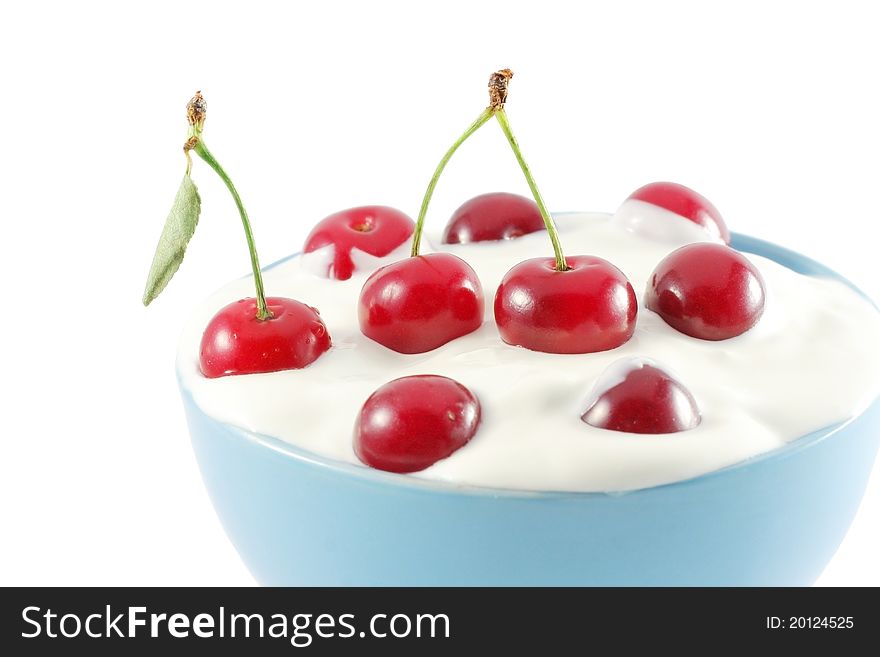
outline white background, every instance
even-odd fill
[[[631,191],[648,181],[668,179],[692,186],[715,202],[732,229],[779,242],[828,263],[880,299],[876,241],[880,176],[880,41],[872,3],[841,2],[474,2],[355,3],[20,3],[0,9],[0,191],[2,310],[0,504],[0,584],[247,585],[254,583],[218,523],[200,480],[189,442],[173,372],[175,343],[189,306],[249,267],[236,209],[218,179],[199,161],[193,174],[204,198],[201,224],[179,274],[156,304],[145,310],[139,300],[155,243],[184,169],[185,103],[198,88],[210,103],[205,139],[233,177],[249,209],[264,265],[298,249],[312,224],[333,211],[358,204],[385,203],[414,214],[438,157],[486,104],[486,75],[505,65],[516,72],[507,111],[551,210],[614,210]],[[499,130],[484,128],[458,154],[438,187],[429,221],[439,226],[461,201],[488,190],[528,191]],[[880,585],[880,475],[876,470],[860,514],[820,584]]]

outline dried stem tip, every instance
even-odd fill
[[[513,76],[513,72],[509,69],[503,69],[493,73],[490,77],[488,86],[490,102],[489,107],[495,111],[503,109],[508,93],[508,85],[510,80]]]
[[[187,117],[190,124],[199,130],[201,130],[206,117],[207,104],[200,91],[196,91],[194,97],[187,103]]]
[[[188,153],[195,148],[199,141],[199,137],[191,136],[187,140],[184,144],[183,149],[185,153]]]

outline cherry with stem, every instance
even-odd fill
[[[165,287],[179,267],[198,220],[201,204],[199,196],[191,177],[193,163],[191,152],[195,153],[217,173],[233,197],[243,225],[254,279],[255,297],[243,299],[225,306],[211,319],[203,334],[200,347],[200,368],[204,376],[211,378],[236,374],[249,374],[301,368],[308,365],[329,349],[331,343],[329,334],[316,309],[293,299],[266,296],[252,229],[245,207],[230,177],[209,150],[202,135],[208,106],[200,91],[187,103],[187,116],[190,128],[184,147],[187,164],[185,176],[157,248],[144,296],[144,303],[149,304]]]
[[[554,353],[587,353],[612,349],[626,342],[634,334],[637,306],[634,290],[624,274],[610,263],[598,257],[580,255],[568,258],[564,255],[558,232],[511,127],[505,108],[510,80],[513,74],[508,68],[493,73],[489,81],[490,103],[488,110],[495,116],[521,168],[545,226],[554,252],[554,258],[533,258],[517,264],[504,277],[495,294],[494,315],[502,339],[509,344],[539,351]]]

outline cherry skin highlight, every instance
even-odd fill
[[[210,378],[232,375],[261,373],[303,368],[310,364],[331,347],[331,338],[316,309],[292,299],[269,296],[266,301],[273,318],[258,320],[256,298],[246,298],[225,306],[211,319],[203,334],[200,349],[200,367],[203,375]]]
[[[626,374],[624,379],[601,393],[591,404],[582,417],[583,422],[595,427],[615,431],[643,434],[667,434],[692,429],[699,425],[701,418],[699,409],[693,396],[682,384],[660,368],[647,362],[637,362]]]
[[[312,230],[306,239],[303,250],[306,254],[329,245],[334,245],[334,257],[328,273],[328,277],[343,280],[350,279],[355,269],[351,253],[354,248],[377,257],[386,256],[407,241],[413,233],[414,223],[411,218],[402,212],[393,208],[384,206],[361,206],[337,212],[320,221]]]
[[[442,240],[443,244],[464,244],[474,242],[508,239],[513,239],[545,228],[538,206],[533,200],[516,194],[498,192],[477,196],[464,203],[453,214],[445,228]]]
[[[710,201],[692,189],[676,183],[668,182],[655,182],[641,187],[630,195],[627,200],[633,199],[649,203],[672,212],[692,221],[706,230],[712,236],[720,239],[726,244],[730,244],[730,233],[720,213]]]
[[[764,311],[765,289],[761,275],[751,262],[737,251],[724,245],[709,243],[697,243],[682,247],[672,252],[657,265],[649,281],[645,299],[647,308],[659,314],[666,323],[682,333],[697,338],[714,341],[728,339],[744,333],[756,324]]]
[[[637,312],[637,300],[632,286],[621,271],[605,260],[591,256],[574,256],[567,259],[569,271],[557,271],[554,258],[534,258],[519,263],[505,275],[495,295],[494,310],[496,322],[502,338],[506,343],[537,351],[556,353],[587,353],[609,350],[624,344],[634,334]]]
[[[447,457],[467,443],[476,433],[480,420],[481,408],[477,397],[467,388],[453,379],[434,375],[418,375],[396,379],[380,387],[365,402],[357,418],[354,433],[354,450],[359,459],[368,466],[390,472],[405,473],[420,471]]]
[[[360,295],[358,309],[360,328],[364,335],[392,350],[407,354],[427,352],[479,328],[483,321],[484,297],[480,281],[473,269],[461,259],[449,253],[434,253],[425,255],[409,257],[378,269],[365,282]]]

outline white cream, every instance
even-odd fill
[[[725,241],[717,234],[710,234],[707,229],[670,211],[646,202],[635,199],[627,199],[612,217],[611,221],[622,228],[650,239],[672,245],[678,245],[700,241],[710,241],[721,243]],[[712,223],[711,228],[716,228]]]
[[[213,314],[226,303],[254,294],[250,277],[231,282],[199,307],[187,325],[179,347],[178,366],[183,382],[203,411],[219,420],[280,439],[332,459],[358,463],[352,448],[352,430],[360,406],[377,387],[395,378],[415,374],[441,374],[467,385],[481,400],[483,419],[473,440],[450,457],[413,476],[479,486],[535,490],[582,491],[620,491],[679,481],[730,465],[781,446],[798,437],[851,418],[880,394],[880,313],[854,291],[837,281],[803,276],[765,258],[747,255],[764,276],[768,294],[765,312],[757,326],[739,338],[710,343],[680,334],[647,309],[640,307],[636,331],[629,343],[609,352],[579,355],[544,354],[506,345],[498,335],[492,312],[494,292],[506,271],[520,260],[553,253],[543,230],[512,241],[436,247],[463,257],[479,274],[486,296],[486,321],[480,329],[426,354],[402,355],[363,337],[357,324],[357,296],[371,270],[359,270],[348,282],[317,277],[314,266],[333,254],[318,254],[309,267],[297,256],[265,272],[265,285],[271,295],[292,297],[320,309],[334,346],[307,369],[274,373],[206,379],[198,371],[198,349],[202,331]],[[697,399],[703,422],[693,430],[660,436],[627,434],[593,428],[579,419],[596,378],[611,364],[624,357],[647,357],[674,372]],[[628,276],[640,298],[654,266],[675,247],[706,237],[691,230],[685,218],[640,203],[638,222],[622,214],[567,214],[556,217],[566,254],[596,254],[614,263]],[[397,252],[381,262],[397,260],[405,254]],[[358,259],[377,267],[381,261]]]

